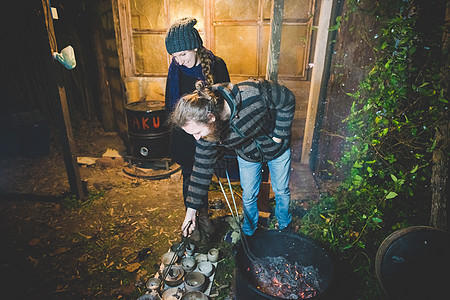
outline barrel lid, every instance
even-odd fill
[[[127,110],[144,112],[148,112],[164,110],[164,101],[151,100],[149,101],[139,101],[130,103],[125,106]]]
[[[377,252],[376,259],[376,273],[381,286],[386,294],[393,299],[438,299],[432,296],[443,292],[447,293],[450,285],[450,276],[448,276],[448,271],[450,267],[450,236],[448,232],[427,226],[414,226],[401,229],[388,236],[383,242]]]

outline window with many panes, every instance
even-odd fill
[[[133,56],[130,76],[166,76],[170,58],[166,51],[164,40],[166,32],[172,22],[183,17],[195,17],[198,22],[196,26],[204,42],[204,46],[225,60],[231,76],[250,77],[264,77],[266,70],[268,45],[270,34],[270,20],[273,0],[128,0],[127,12],[130,24],[124,26],[131,26],[131,39],[128,44],[131,50],[126,52]],[[300,80],[305,79],[307,63],[309,55],[314,0],[284,0],[284,13],[279,64],[279,78],[294,79]]]

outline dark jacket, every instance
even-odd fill
[[[171,138],[169,152],[169,156],[177,163],[181,165],[192,165],[194,161],[195,147],[195,140],[192,135],[188,134],[181,129],[174,129],[171,134]],[[205,78],[194,77],[187,75],[187,68],[183,66],[177,66],[176,70],[179,87],[179,95],[182,96],[185,94],[192,93],[195,89],[195,85],[196,81],[204,79]],[[215,83],[226,82],[230,81],[228,70],[224,61],[219,56],[214,56],[212,67],[213,80]],[[172,95],[169,88],[171,83],[170,81],[172,77],[169,75],[166,83],[166,92],[165,96],[166,102],[166,111],[171,112],[173,105],[178,99],[176,96]],[[173,60],[170,67],[176,67],[172,64],[177,64]],[[201,67],[200,65],[193,68],[200,68],[201,73]]]
[[[280,156],[290,147],[291,129],[295,107],[295,98],[292,92],[284,86],[264,80],[248,80],[234,85],[230,83],[213,85],[213,89],[219,91],[225,98],[231,109],[231,116],[228,128],[222,133],[220,142],[213,142],[202,139],[198,140],[196,146],[195,160],[188,193],[187,206],[196,209],[202,205],[203,196],[207,194],[219,145],[232,149],[243,159],[253,162],[267,162]],[[282,143],[275,143],[271,137],[281,138]]]

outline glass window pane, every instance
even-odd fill
[[[133,39],[134,41],[135,62],[136,66],[136,74],[149,73],[160,73],[164,74],[168,72],[167,59],[167,54],[164,41],[164,35],[156,35],[145,34],[141,35],[134,35]]]
[[[191,17],[197,19],[197,23],[195,27],[199,30],[204,31],[205,22],[204,21],[204,14],[203,10],[204,6],[203,4],[203,0],[188,0],[190,1],[182,0],[170,0],[169,2],[170,20],[170,24],[179,19],[187,17]]]
[[[215,54],[223,58],[227,65],[230,74],[241,74],[256,75],[257,69],[257,26],[217,26],[215,29]]]
[[[310,4],[312,0],[284,0],[284,19],[308,19],[310,16]],[[272,4],[273,0],[263,0],[263,18],[267,20],[271,17]]]
[[[300,25],[290,26],[286,25],[282,27],[281,47],[280,51],[279,72],[280,75],[303,76],[304,70],[304,66],[306,51],[306,42],[307,26]]]
[[[132,29],[148,29],[165,28],[164,4],[164,0],[130,0],[131,21],[132,25]]]
[[[311,0],[285,0],[284,3],[284,18],[287,19],[308,19],[310,16],[309,12],[310,8],[310,4]]]
[[[215,0],[214,7],[214,20],[258,20],[258,0]]]
[[[263,19],[265,19],[267,20],[271,18],[272,3],[273,0],[264,0],[263,7]]]
[[[268,52],[268,48],[270,35],[270,25],[267,25],[263,26],[263,31],[261,44],[262,50],[261,60],[260,67],[260,76],[265,76],[267,67]]]

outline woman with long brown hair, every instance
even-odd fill
[[[195,83],[199,80],[204,82],[206,86],[210,86],[215,83],[230,82],[230,79],[227,67],[224,61],[203,46],[203,42],[195,26],[198,20],[191,18],[184,18],[174,22],[167,32],[165,42],[168,53],[172,56],[172,60],[169,69],[167,78],[165,100],[166,112],[171,112],[181,96],[195,91]],[[183,186],[183,196],[186,207],[187,190],[193,167],[195,150],[195,139],[190,135],[178,128],[173,128],[171,136],[171,143],[169,152],[169,156],[182,167]],[[198,208],[198,217],[199,229],[190,237],[195,241],[206,240],[212,232],[212,227],[208,217],[208,203],[206,194],[202,207]]]

